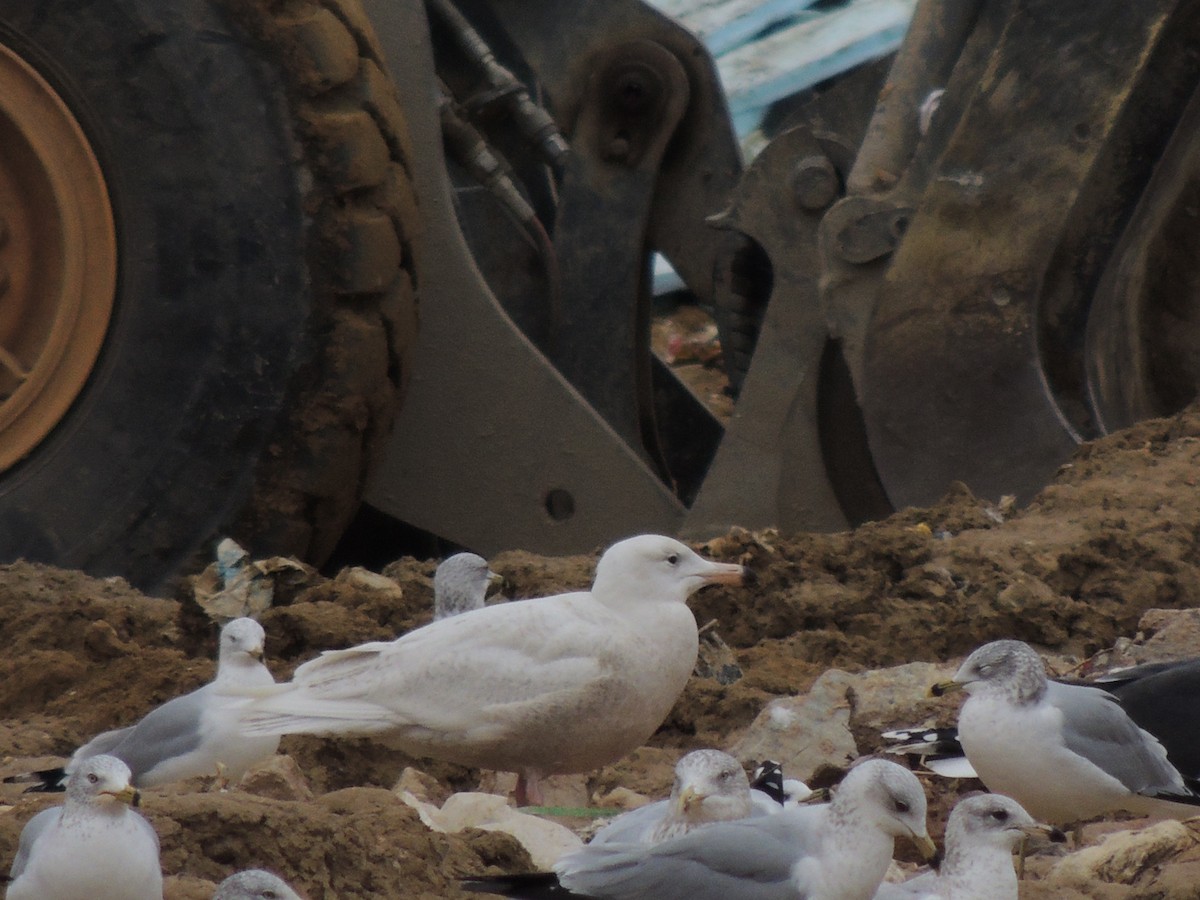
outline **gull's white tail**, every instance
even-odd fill
[[[342,734],[367,735],[385,732],[395,728],[394,717],[385,709],[374,704],[336,699],[321,699],[313,697],[301,688],[295,687],[290,691],[255,701],[245,706],[240,718],[242,733],[251,736],[298,734]]]

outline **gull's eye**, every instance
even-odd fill
[[[897,813],[904,814],[908,813],[910,810],[910,806],[907,802],[897,799],[893,799],[893,803],[894,809]]]
[[[94,773],[90,773],[87,777],[88,781],[93,784],[98,783],[99,777]]]
[[[990,815],[996,822],[1006,822],[1009,817],[1008,811],[1002,809],[992,810]]]
[[[731,770],[725,770],[720,773],[719,778],[722,782],[727,782],[731,780],[735,777],[735,772]]]
[[[673,566],[677,564],[679,560],[678,554],[670,554],[666,559],[667,563]]]
[[[261,892],[260,896],[261,896],[267,900],[274,900],[277,896],[276,892],[271,889],[266,889]]]

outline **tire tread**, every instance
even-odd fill
[[[310,327],[311,361],[298,372],[292,403],[256,473],[256,486],[234,529],[234,535],[254,549],[291,553],[318,564],[328,557],[353,515],[373,465],[384,447],[407,380],[407,355],[416,331],[416,274],[420,212],[406,166],[412,146],[397,92],[381,66],[382,54],[365,11],[357,0],[296,0],[286,3],[222,0],[283,72],[303,160],[314,176],[305,207],[312,219],[309,264],[317,308]]]

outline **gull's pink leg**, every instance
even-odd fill
[[[532,806],[544,806],[544,797],[540,782],[540,774],[533,770],[523,770],[519,772],[514,794],[517,807]]]

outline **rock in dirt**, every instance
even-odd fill
[[[853,676],[839,670],[831,670],[820,677],[811,690],[803,697],[773,700],[755,720],[745,735],[730,748],[731,754],[740,759],[773,760],[780,762],[789,777],[808,779],[821,766],[844,767],[859,754],[850,727],[850,704],[848,692]]]
[[[243,777],[238,787],[243,791],[257,796],[280,800],[305,801],[313,799],[314,795],[303,773],[293,758],[285,754],[277,754],[251,768]]]
[[[1136,636],[1118,638],[1113,648],[1099,652],[1089,660],[1085,670],[1086,675],[1124,667],[1192,658],[1200,654],[1200,609],[1162,609],[1154,608],[1146,611],[1139,621]]]
[[[922,723],[947,703],[927,697],[929,686],[952,675],[955,668],[924,663],[911,664],[854,674],[833,668],[822,675],[805,695],[772,700],[730,751],[740,759],[780,761],[787,776],[806,780],[823,766],[840,768],[877,746],[879,733],[901,723],[911,725]],[[861,731],[871,733],[862,747],[855,735]]]
[[[1098,883],[1133,885],[1149,871],[1158,867],[1168,860],[1196,847],[1200,839],[1196,827],[1168,819],[1137,831],[1121,831],[1108,834],[1099,845],[1081,849],[1071,854],[1054,866],[1047,879],[1049,884],[1066,888],[1085,889]]]

